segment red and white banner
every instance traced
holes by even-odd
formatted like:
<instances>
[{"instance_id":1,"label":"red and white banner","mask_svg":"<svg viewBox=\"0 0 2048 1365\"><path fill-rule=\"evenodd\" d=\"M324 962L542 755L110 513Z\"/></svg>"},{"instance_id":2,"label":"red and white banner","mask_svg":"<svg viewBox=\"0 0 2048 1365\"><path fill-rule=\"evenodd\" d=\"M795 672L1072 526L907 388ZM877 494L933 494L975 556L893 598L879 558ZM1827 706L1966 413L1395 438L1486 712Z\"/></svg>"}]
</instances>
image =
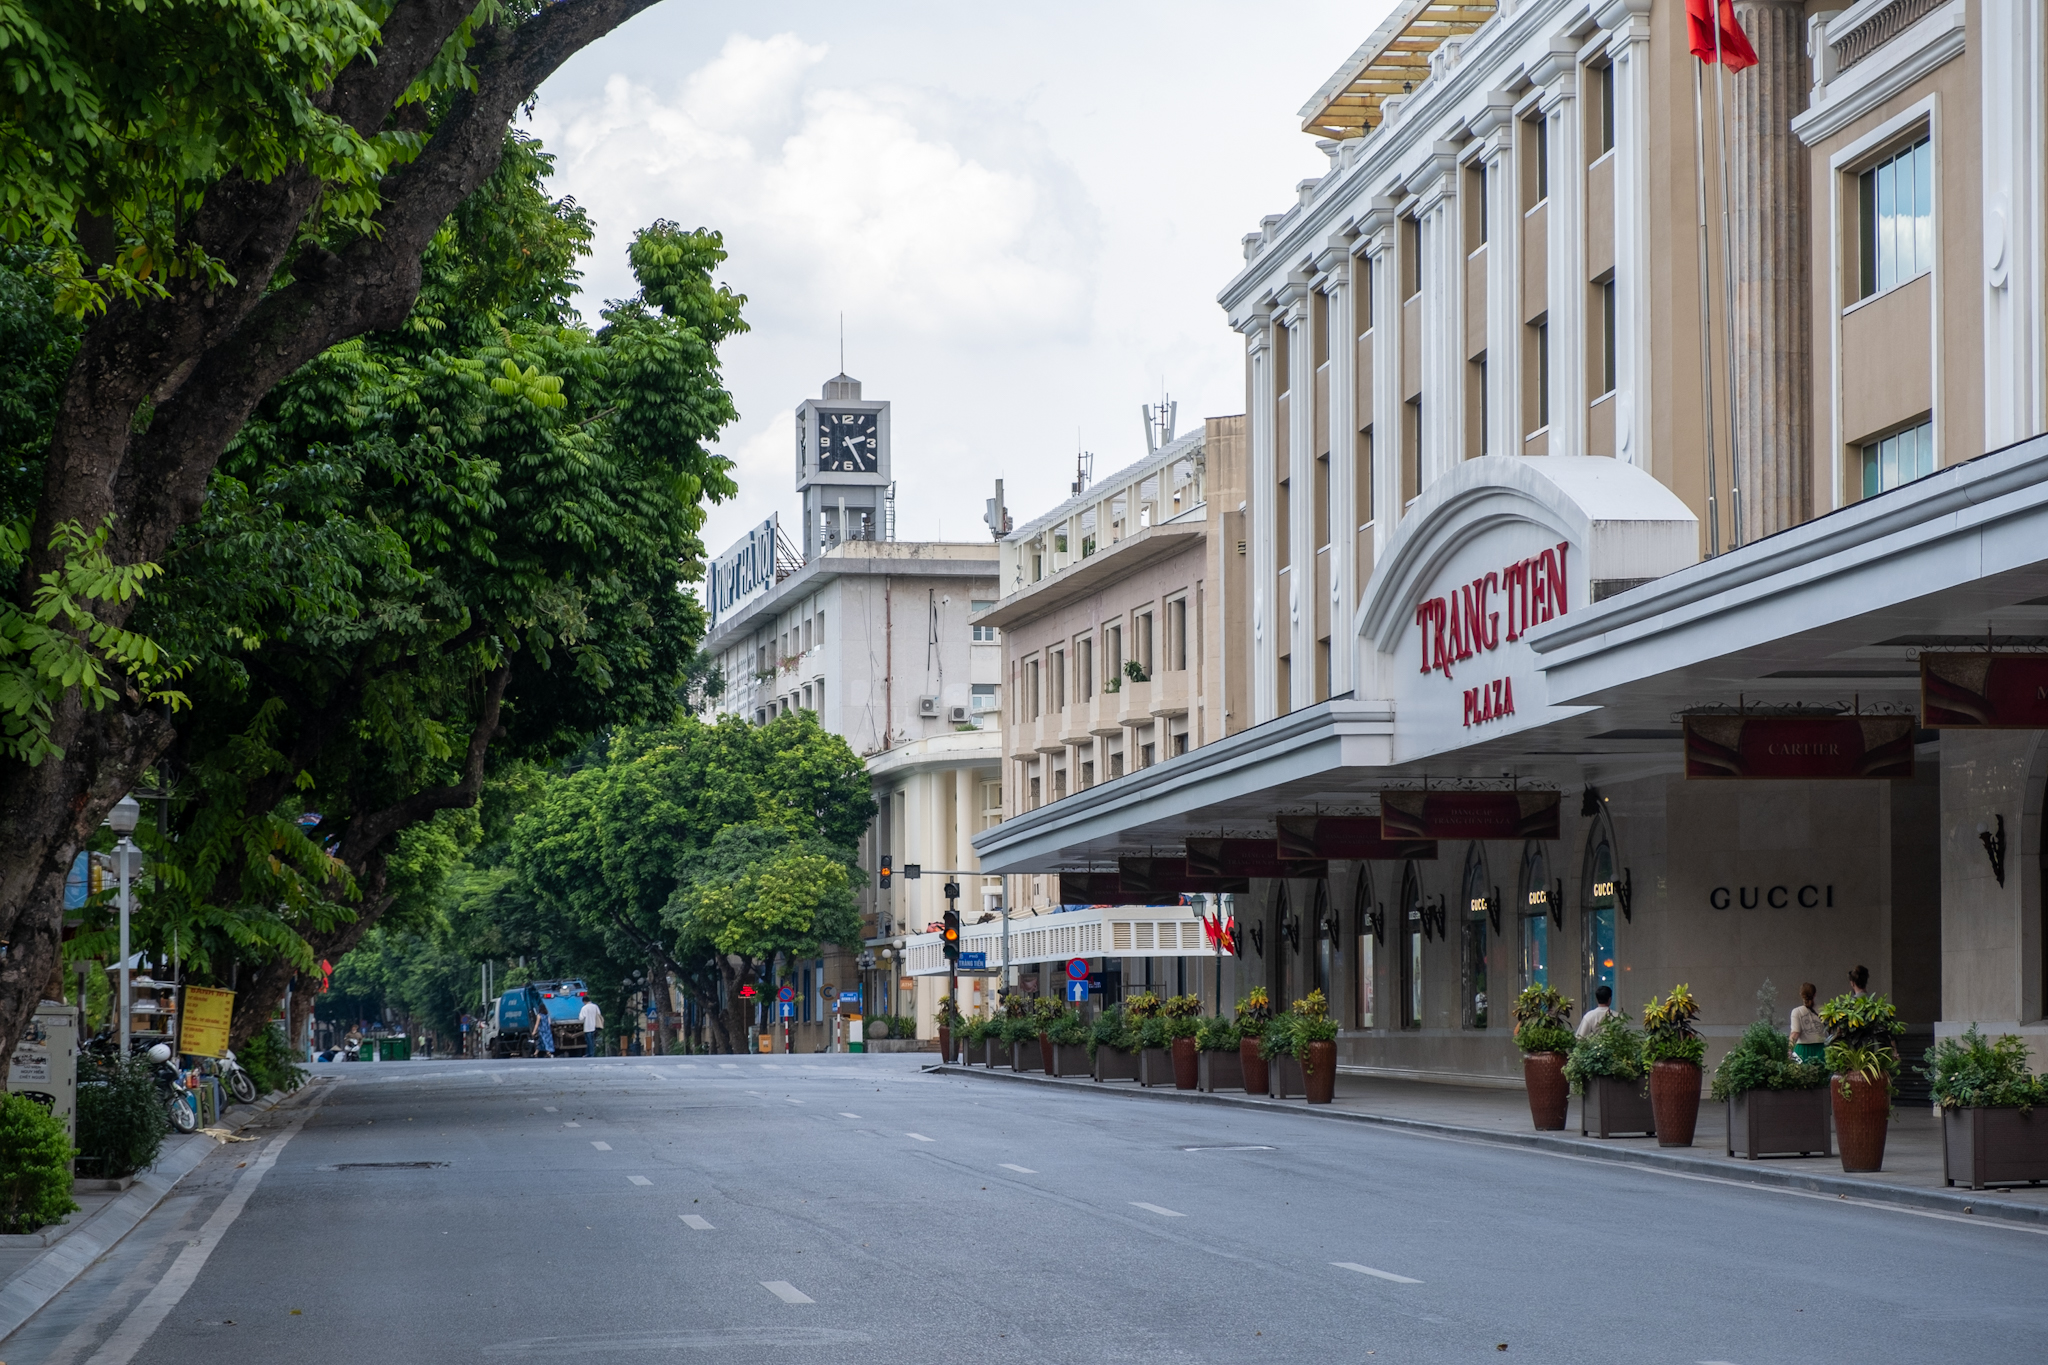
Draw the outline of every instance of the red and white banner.
<instances>
[{"instance_id":1,"label":"red and white banner","mask_svg":"<svg viewBox=\"0 0 2048 1365\"><path fill-rule=\"evenodd\" d=\"M1743 778L1754 779L1911 779L1914 774L1913 738L1916 724L1913 716L1776 716L1710 715L1684 717L1685 776L1689 779Z\"/></svg>"},{"instance_id":2,"label":"red and white banner","mask_svg":"<svg viewBox=\"0 0 2048 1365\"><path fill-rule=\"evenodd\" d=\"M1380 797L1382 806L1381 835L1384 840L1553 839L1560 837L1559 794L1555 792L1450 792L1382 791Z\"/></svg>"},{"instance_id":3,"label":"red and white banner","mask_svg":"<svg viewBox=\"0 0 2048 1365\"><path fill-rule=\"evenodd\" d=\"M1921 654L1922 723L1931 728L1983 728L2048 729L2048 655L1971 653Z\"/></svg>"}]
</instances>

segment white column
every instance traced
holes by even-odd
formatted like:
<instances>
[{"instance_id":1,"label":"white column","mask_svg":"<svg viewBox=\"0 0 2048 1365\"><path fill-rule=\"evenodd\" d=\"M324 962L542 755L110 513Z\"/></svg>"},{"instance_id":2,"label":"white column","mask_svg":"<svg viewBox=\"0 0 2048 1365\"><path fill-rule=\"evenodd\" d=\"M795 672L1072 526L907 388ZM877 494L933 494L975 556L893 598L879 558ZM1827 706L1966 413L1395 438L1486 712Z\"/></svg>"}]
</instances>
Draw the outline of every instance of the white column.
<instances>
[{"instance_id":1,"label":"white column","mask_svg":"<svg viewBox=\"0 0 2048 1365\"><path fill-rule=\"evenodd\" d=\"M1422 483L1424 487L1454 470L1466 453L1463 345L1464 236L1458 212L1457 144L1435 143L1427 170L1409 185L1421 198L1418 214L1421 226L1421 370L1423 413Z\"/></svg>"},{"instance_id":2,"label":"white column","mask_svg":"<svg viewBox=\"0 0 2048 1365\"><path fill-rule=\"evenodd\" d=\"M1609 50L1615 83L1616 139L1614 174L1617 359L1615 437L1617 458L1642 468L1652 469L1650 444L1653 386L1650 382L1651 301L1647 285L1651 255L1649 133L1651 62L1649 0L1625 0L1629 13L1617 26Z\"/></svg>"},{"instance_id":3,"label":"white column","mask_svg":"<svg viewBox=\"0 0 2048 1365\"><path fill-rule=\"evenodd\" d=\"M2048 334L2044 334L2048 272L2042 216L2044 139L2048 139L2048 121L2044 121L2044 16L2038 0L1986 0L1979 8L1980 35L1972 35L1982 72L1981 127L1984 193L1985 447L1994 449L2048 430ZM1944 463L1970 458L1976 451L1941 451ZM1961 177L1956 167L1937 167L1952 186Z\"/></svg>"},{"instance_id":4,"label":"white column","mask_svg":"<svg viewBox=\"0 0 2048 1365\"><path fill-rule=\"evenodd\" d=\"M1487 173L1488 250L1487 255L1487 450L1494 455L1519 455L1522 449L1521 406L1522 320L1520 316L1521 283L1521 199L1513 136L1518 122L1513 115L1514 95L1490 91L1485 111L1474 124L1474 133L1486 140L1480 159Z\"/></svg>"},{"instance_id":5,"label":"white column","mask_svg":"<svg viewBox=\"0 0 2048 1365\"><path fill-rule=\"evenodd\" d=\"M1281 296L1286 306L1290 400L1289 444L1286 452L1276 452L1276 458L1285 457L1290 489L1288 540L1290 554L1284 602L1276 604L1285 628L1291 662L1288 709L1299 710L1314 702L1314 398L1315 384L1308 287L1291 283Z\"/></svg>"},{"instance_id":6,"label":"white column","mask_svg":"<svg viewBox=\"0 0 2048 1365\"><path fill-rule=\"evenodd\" d=\"M1400 447L1403 405L1400 389L1400 283L1394 261L1394 241L1398 222L1392 197L1376 197L1362 224L1376 285L1372 291L1375 341L1374 360L1374 557L1376 565L1382 561L1388 541L1405 513L1401 493Z\"/></svg>"},{"instance_id":7,"label":"white column","mask_svg":"<svg viewBox=\"0 0 2048 1365\"><path fill-rule=\"evenodd\" d=\"M954 852L948 866L965 871L975 869L979 866L972 844L978 812L978 773L972 768L959 768L950 773L954 786L955 833ZM979 910L980 900L978 885L972 888L963 885L963 901L971 895L975 908Z\"/></svg>"},{"instance_id":8,"label":"white column","mask_svg":"<svg viewBox=\"0 0 2048 1365\"><path fill-rule=\"evenodd\" d=\"M1331 630L1331 696L1352 689L1352 653L1349 644L1349 604L1355 601L1357 498L1354 475L1356 439L1355 398L1356 362L1355 292L1351 286L1349 244L1342 236L1333 238L1328 249L1318 259L1330 333L1327 349L1331 359L1328 423L1331 438L1329 495L1330 545L1328 607Z\"/></svg>"},{"instance_id":9,"label":"white column","mask_svg":"<svg viewBox=\"0 0 2048 1365\"><path fill-rule=\"evenodd\" d=\"M1550 371L1548 454L1577 455L1585 454L1587 352L1585 326L1586 284L1583 236L1584 158L1578 119L1576 41L1554 37L1540 105L1549 137L1548 259L1548 327Z\"/></svg>"},{"instance_id":10,"label":"white column","mask_svg":"<svg viewBox=\"0 0 2048 1365\"><path fill-rule=\"evenodd\" d=\"M1248 576L1250 581L1252 644L1251 672L1253 724L1264 722L1277 715L1277 649L1272 598L1276 571L1277 518L1272 490L1276 481L1274 377L1271 349L1271 317L1261 313L1240 324L1246 338L1250 377L1250 420Z\"/></svg>"}]
</instances>

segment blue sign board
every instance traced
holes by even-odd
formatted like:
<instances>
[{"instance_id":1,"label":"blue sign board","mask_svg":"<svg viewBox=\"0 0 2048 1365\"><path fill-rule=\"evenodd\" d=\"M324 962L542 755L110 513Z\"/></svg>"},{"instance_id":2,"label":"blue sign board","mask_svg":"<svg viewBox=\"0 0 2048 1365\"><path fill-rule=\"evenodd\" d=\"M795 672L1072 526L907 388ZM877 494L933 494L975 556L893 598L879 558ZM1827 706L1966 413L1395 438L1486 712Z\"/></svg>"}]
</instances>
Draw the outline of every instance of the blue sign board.
<instances>
[{"instance_id":1,"label":"blue sign board","mask_svg":"<svg viewBox=\"0 0 2048 1365\"><path fill-rule=\"evenodd\" d=\"M958 966L960 970L987 971L986 952L964 952L959 953Z\"/></svg>"},{"instance_id":2,"label":"blue sign board","mask_svg":"<svg viewBox=\"0 0 2048 1365\"><path fill-rule=\"evenodd\" d=\"M794 1019L796 1012L796 1007L794 1003L788 1002L779 1002L779 1017L786 1019Z\"/></svg>"},{"instance_id":3,"label":"blue sign board","mask_svg":"<svg viewBox=\"0 0 2048 1365\"><path fill-rule=\"evenodd\" d=\"M860 1003L862 996L860 991L841 991L839 998L842 1003Z\"/></svg>"},{"instance_id":4,"label":"blue sign board","mask_svg":"<svg viewBox=\"0 0 2048 1365\"><path fill-rule=\"evenodd\" d=\"M1069 980L1067 984L1067 999L1071 1002L1086 1002L1089 997L1089 982L1085 980Z\"/></svg>"}]
</instances>

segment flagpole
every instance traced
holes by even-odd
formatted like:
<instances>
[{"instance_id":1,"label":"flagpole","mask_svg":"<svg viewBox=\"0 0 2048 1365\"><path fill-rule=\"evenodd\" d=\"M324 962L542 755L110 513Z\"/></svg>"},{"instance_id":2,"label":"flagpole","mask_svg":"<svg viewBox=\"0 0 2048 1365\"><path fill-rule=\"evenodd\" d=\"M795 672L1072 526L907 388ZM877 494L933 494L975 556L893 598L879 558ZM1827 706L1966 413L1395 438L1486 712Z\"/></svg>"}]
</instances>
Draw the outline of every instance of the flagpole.
<instances>
[{"instance_id":1,"label":"flagpole","mask_svg":"<svg viewBox=\"0 0 2048 1365\"><path fill-rule=\"evenodd\" d=\"M1695 59L1692 63L1695 100L1695 152L1700 330L1706 460L1706 477L1710 556L1719 555L1721 547L1718 514L1711 327L1711 295L1709 275L1708 220L1704 158L1704 126L1701 63Z\"/></svg>"},{"instance_id":2,"label":"flagpole","mask_svg":"<svg viewBox=\"0 0 2048 1365\"><path fill-rule=\"evenodd\" d=\"M1724 259L1725 320L1728 332L1726 355L1731 481L1732 547L1739 548L1744 544L1743 516L1733 359L1738 340L1735 330L1732 260L1732 237L1725 101L1725 63L1723 59L1721 14L1724 9L1732 13L1732 0L1720 0L1715 9L1713 28L1715 45L1717 124L1721 182L1722 252Z\"/></svg>"}]
</instances>

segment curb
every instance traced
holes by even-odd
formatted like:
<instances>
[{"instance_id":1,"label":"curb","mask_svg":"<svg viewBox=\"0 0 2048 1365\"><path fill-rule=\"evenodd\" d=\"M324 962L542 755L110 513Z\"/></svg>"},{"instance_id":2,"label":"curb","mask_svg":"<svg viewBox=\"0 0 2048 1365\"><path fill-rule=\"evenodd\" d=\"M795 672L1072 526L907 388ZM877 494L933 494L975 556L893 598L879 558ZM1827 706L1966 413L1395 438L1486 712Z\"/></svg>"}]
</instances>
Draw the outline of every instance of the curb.
<instances>
[{"instance_id":1,"label":"curb","mask_svg":"<svg viewBox=\"0 0 2048 1365\"><path fill-rule=\"evenodd\" d=\"M1224 1106L1369 1125L1426 1136L1446 1137L1625 1165L1635 1165L1718 1179L1726 1182L1840 1197L1926 1211L2035 1226L2048 1226L2048 1207L2001 1201L1984 1192L1919 1189L1870 1182L1843 1175L1808 1174L1759 1164L1754 1167L1661 1149L1617 1148L1591 1140L1534 1132L1510 1133L1438 1121L1372 1114L1209 1092L1122 1086L1111 1089L1107 1084L951 1064L924 1067L930 1073L996 1079L1086 1093Z\"/></svg>"},{"instance_id":2,"label":"curb","mask_svg":"<svg viewBox=\"0 0 2048 1365\"><path fill-rule=\"evenodd\" d=\"M127 1190L58 1238L42 1254L0 1286L0 1342L16 1331L153 1212L181 1181L221 1144L196 1132L167 1142L155 1166L138 1173ZM308 1094L308 1085L292 1093L272 1091L219 1125L233 1132L295 1097Z\"/></svg>"}]
</instances>

